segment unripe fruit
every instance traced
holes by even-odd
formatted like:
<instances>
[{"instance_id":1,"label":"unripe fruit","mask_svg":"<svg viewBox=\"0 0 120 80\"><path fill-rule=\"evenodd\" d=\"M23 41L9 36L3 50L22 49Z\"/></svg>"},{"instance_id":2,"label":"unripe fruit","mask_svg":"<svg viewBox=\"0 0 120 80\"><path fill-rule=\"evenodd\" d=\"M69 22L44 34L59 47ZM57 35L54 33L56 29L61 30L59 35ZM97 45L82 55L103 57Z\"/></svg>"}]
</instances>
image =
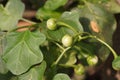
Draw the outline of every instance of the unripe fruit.
<instances>
[{"instance_id":1,"label":"unripe fruit","mask_svg":"<svg viewBox=\"0 0 120 80\"><path fill-rule=\"evenodd\" d=\"M78 64L74 69L74 71L77 75L81 75L85 73L85 69L83 65L82 64Z\"/></svg>"},{"instance_id":2,"label":"unripe fruit","mask_svg":"<svg viewBox=\"0 0 120 80\"><path fill-rule=\"evenodd\" d=\"M98 57L94 55L95 56L89 56L87 57L87 61L90 66L95 66L98 62Z\"/></svg>"},{"instance_id":3,"label":"unripe fruit","mask_svg":"<svg viewBox=\"0 0 120 80\"><path fill-rule=\"evenodd\" d=\"M70 47L72 45L73 41L73 39L70 35L66 34L67 35L63 36L62 40L62 44L66 47Z\"/></svg>"},{"instance_id":4,"label":"unripe fruit","mask_svg":"<svg viewBox=\"0 0 120 80\"><path fill-rule=\"evenodd\" d=\"M57 28L56 19L52 18L51 18L47 20L47 28L50 30L55 30Z\"/></svg>"}]
</instances>

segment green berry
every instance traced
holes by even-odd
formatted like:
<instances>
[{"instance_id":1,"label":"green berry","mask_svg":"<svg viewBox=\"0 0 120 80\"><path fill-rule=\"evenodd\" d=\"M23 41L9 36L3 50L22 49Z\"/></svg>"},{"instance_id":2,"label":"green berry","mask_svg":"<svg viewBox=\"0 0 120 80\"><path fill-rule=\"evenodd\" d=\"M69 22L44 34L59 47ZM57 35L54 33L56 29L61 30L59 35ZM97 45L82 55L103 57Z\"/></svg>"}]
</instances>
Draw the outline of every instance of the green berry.
<instances>
[{"instance_id":1,"label":"green berry","mask_svg":"<svg viewBox=\"0 0 120 80\"><path fill-rule=\"evenodd\" d=\"M87 57L87 61L90 66L95 66L98 62L98 57L94 55L95 56L89 56Z\"/></svg>"},{"instance_id":2,"label":"green berry","mask_svg":"<svg viewBox=\"0 0 120 80\"><path fill-rule=\"evenodd\" d=\"M51 18L47 20L47 28L50 30L55 30L57 28L56 19L52 18Z\"/></svg>"},{"instance_id":3,"label":"green berry","mask_svg":"<svg viewBox=\"0 0 120 80\"><path fill-rule=\"evenodd\" d=\"M72 45L73 41L73 39L70 35L66 34L67 35L63 36L62 40L62 44L66 47L70 47Z\"/></svg>"},{"instance_id":4,"label":"green berry","mask_svg":"<svg viewBox=\"0 0 120 80\"><path fill-rule=\"evenodd\" d=\"M74 71L77 75L81 75L85 73L85 69L83 65L82 64L78 64L74 69Z\"/></svg>"}]
</instances>

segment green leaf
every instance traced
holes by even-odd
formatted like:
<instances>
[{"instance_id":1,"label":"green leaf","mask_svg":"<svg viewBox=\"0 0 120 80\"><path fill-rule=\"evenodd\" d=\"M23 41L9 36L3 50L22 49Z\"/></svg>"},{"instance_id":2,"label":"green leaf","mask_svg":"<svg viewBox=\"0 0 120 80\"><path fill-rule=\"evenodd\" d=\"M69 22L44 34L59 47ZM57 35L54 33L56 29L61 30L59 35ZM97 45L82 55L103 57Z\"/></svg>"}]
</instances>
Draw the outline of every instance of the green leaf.
<instances>
[{"instance_id":1,"label":"green leaf","mask_svg":"<svg viewBox=\"0 0 120 80\"><path fill-rule=\"evenodd\" d=\"M80 17L78 12L76 11L72 11L70 12L65 12L61 15L60 20L62 22L70 26L74 29L79 32L83 32L83 27L80 22L79 19Z\"/></svg>"},{"instance_id":2,"label":"green leaf","mask_svg":"<svg viewBox=\"0 0 120 80\"><path fill-rule=\"evenodd\" d=\"M0 29L3 30L11 30L15 28L19 19L21 18L24 11L24 7L25 8L23 3L19 0L9 0L6 6L5 7L4 9L3 5L0 5Z\"/></svg>"},{"instance_id":3,"label":"green leaf","mask_svg":"<svg viewBox=\"0 0 120 80\"><path fill-rule=\"evenodd\" d=\"M54 80L71 80L68 75L63 73L58 73L60 74L56 74L53 79Z\"/></svg>"},{"instance_id":4,"label":"green leaf","mask_svg":"<svg viewBox=\"0 0 120 80\"><path fill-rule=\"evenodd\" d=\"M87 58L89 56L94 54L97 48L97 47L95 46L100 44L95 43L85 42L80 41L82 42L77 43L76 48L79 52L78 55L78 59ZM95 45L95 44L96 44L97 45Z\"/></svg>"},{"instance_id":5,"label":"green leaf","mask_svg":"<svg viewBox=\"0 0 120 80\"><path fill-rule=\"evenodd\" d=\"M0 74L0 80L10 80L10 79L13 75L13 73L12 75L9 71L7 74Z\"/></svg>"},{"instance_id":6,"label":"green leaf","mask_svg":"<svg viewBox=\"0 0 120 80\"><path fill-rule=\"evenodd\" d=\"M43 8L42 8L38 9L38 10L36 14L36 18L41 20L45 20L51 18L52 17L53 18L57 18L62 14L59 12L55 11L47 10Z\"/></svg>"},{"instance_id":7,"label":"green leaf","mask_svg":"<svg viewBox=\"0 0 120 80\"><path fill-rule=\"evenodd\" d=\"M46 62L44 60L41 64L34 67L30 69L27 73L23 74L18 77L18 80L43 80L44 74L46 67Z\"/></svg>"},{"instance_id":8,"label":"green leaf","mask_svg":"<svg viewBox=\"0 0 120 80\"><path fill-rule=\"evenodd\" d=\"M61 6L65 5L66 4L68 0L47 0L44 6L45 9L50 10L55 10Z\"/></svg>"},{"instance_id":9,"label":"green leaf","mask_svg":"<svg viewBox=\"0 0 120 80\"><path fill-rule=\"evenodd\" d=\"M112 36L116 28L116 22L114 17L113 14L112 14L105 9L103 9L105 8L97 4L94 4L86 2L86 4L84 8L80 9L79 10L80 15L81 19L80 17L82 23L83 23L84 28L88 28L87 31L89 30L92 34L100 38L109 44L113 43L112 42Z\"/></svg>"},{"instance_id":10,"label":"green leaf","mask_svg":"<svg viewBox=\"0 0 120 80\"><path fill-rule=\"evenodd\" d=\"M113 13L120 13L120 4L119 0L110 0L109 2L105 4L105 8L106 8ZM108 7L108 5L109 5L109 6Z\"/></svg>"},{"instance_id":11,"label":"green leaf","mask_svg":"<svg viewBox=\"0 0 120 80\"><path fill-rule=\"evenodd\" d=\"M105 61L107 58L109 56L110 50L106 46L101 46L101 48L98 51L95 52L98 52L99 57L102 61ZM98 51L99 51L99 52Z\"/></svg>"},{"instance_id":12,"label":"green leaf","mask_svg":"<svg viewBox=\"0 0 120 80\"><path fill-rule=\"evenodd\" d=\"M18 80L18 77L17 76L13 76L10 80Z\"/></svg>"},{"instance_id":13,"label":"green leaf","mask_svg":"<svg viewBox=\"0 0 120 80\"><path fill-rule=\"evenodd\" d=\"M118 70L120 70L120 56L119 56L113 60L112 65L113 69Z\"/></svg>"},{"instance_id":14,"label":"green leaf","mask_svg":"<svg viewBox=\"0 0 120 80\"><path fill-rule=\"evenodd\" d=\"M111 0L85 0L88 1L92 3L99 3L99 4L108 2L109 1Z\"/></svg>"},{"instance_id":15,"label":"green leaf","mask_svg":"<svg viewBox=\"0 0 120 80\"><path fill-rule=\"evenodd\" d=\"M0 58L0 73L3 74L7 73L8 71L8 69L7 69L5 64L1 57Z\"/></svg>"},{"instance_id":16,"label":"green leaf","mask_svg":"<svg viewBox=\"0 0 120 80\"><path fill-rule=\"evenodd\" d=\"M5 64L4 61L3 61L1 56L3 55L3 51L5 47L6 43L6 40L2 37L6 35L5 34L4 32L0 32L0 73L4 74L8 72L8 69L7 69Z\"/></svg>"},{"instance_id":17,"label":"green leaf","mask_svg":"<svg viewBox=\"0 0 120 80\"><path fill-rule=\"evenodd\" d=\"M41 50L42 50L44 57L45 62L46 61L48 67L50 68L52 67L50 67L53 63L58 57L61 53L59 48L54 44L52 43L48 43L47 47L43 46L43 48L41 45ZM48 46L49 48L50 49L47 48ZM51 46L52 46L52 47L51 48Z\"/></svg>"},{"instance_id":18,"label":"green leaf","mask_svg":"<svg viewBox=\"0 0 120 80\"><path fill-rule=\"evenodd\" d=\"M43 60L43 56L41 50L39 49L39 45L41 45L45 40L45 35L44 35L38 31L34 32L26 31L24 32L13 32L9 33L6 37L7 41L7 45L4 51L3 58L5 62L8 69L14 74L18 75L23 73L27 71L32 65L40 63Z\"/></svg>"}]
</instances>

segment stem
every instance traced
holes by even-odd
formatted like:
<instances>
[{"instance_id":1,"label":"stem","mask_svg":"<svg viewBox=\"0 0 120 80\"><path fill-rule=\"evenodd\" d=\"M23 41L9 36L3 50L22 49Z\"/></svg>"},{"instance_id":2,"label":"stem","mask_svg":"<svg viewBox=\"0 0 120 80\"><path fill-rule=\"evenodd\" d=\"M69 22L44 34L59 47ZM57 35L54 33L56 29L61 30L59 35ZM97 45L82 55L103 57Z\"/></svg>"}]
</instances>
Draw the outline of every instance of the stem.
<instances>
[{"instance_id":1,"label":"stem","mask_svg":"<svg viewBox=\"0 0 120 80\"><path fill-rule=\"evenodd\" d=\"M73 28L71 28L73 27L63 22L57 22L58 25L61 25L66 27L70 29L77 34L78 32Z\"/></svg>"},{"instance_id":2,"label":"stem","mask_svg":"<svg viewBox=\"0 0 120 80\"><path fill-rule=\"evenodd\" d=\"M4 39L6 35L8 32L0 32L0 40Z\"/></svg>"},{"instance_id":3,"label":"stem","mask_svg":"<svg viewBox=\"0 0 120 80\"><path fill-rule=\"evenodd\" d=\"M21 20L22 20L29 23L34 24L35 24L37 23L24 18L21 18Z\"/></svg>"},{"instance_id":4,"label":"stem","mask_svg":"<svg viewBox=\"0 0 120 80\"><path fill-rule=\"evenodd\" d=\"M28 26L30 27L26 26L21 26L23 27L18 27L10 31L10 32L18 30L18 29L27 28L29 29L30 28L34 26Z\"/></svg>"},{"instance_id":5,"label":"stem","mask_svg":"<svg viewBox=\"0 0 120 80\"><path fill-rule=\"evenodd\" d=\"M75 68L77 66L75 65L70 65L62 64L58 64L61 66L66 67L70 67Z\"/></svg>"},{"instance_id":6,"label":"stem","mask_svg":"<svg viewBox=\"0 0 120 80\"><path fill-rule=\"evenodd\" d=\"M59 22L56 24L61 25L62 25L72 30L75 34L80 34L73 28L71 28L73 27L63 22ZM81 38L81 36L77 36L79 37L80 40Z\"/></svg>"},{"instance_id":7,"label":"stem","mask_svg":"<svg viewBox=\"0 0 120 80\"><path fill-rule=\"evenodd\" d=\"M82 37L82 35L89 35L91 34L87 32L84 32L80 33L75 34L74 38L75 37L77 37L78 35L79 40L78 41L88 38L88 36L86 37Z\"/></svg>"},{"instance_id":8,"label":"stem","mask_svg":"<svg viewBox=\"0 0 120 80\"><path fill-rule=\"evenodd\" d=\"M59 44L55 42L56 45L63 50L65 49Z\"/></svg>"},{"instance_id":9,"label":"stem","mask_svg":"<svg viewBox=\"0 0 120 80\"><path fill-rule=\"evenodd\" d=\"M107 47L109 48L109 49L112 53L114 57L115 58L119 57L118 56L116 52L114 51L112 47L102 40L98 38L95 36L89 36L93 38L94 38L103 44Z\"/></svg>"},{"instance_id":10,"label":"stem","mask_svg":"<svg viewBox=\"0 0 120 80\"><path fill-rule=\"evenodd\" d=\"M69 48L64 49L60 56L58 58L53 65L59 64L58 63L66 51L70 49L72 47L67 47Z\"/></svg>"}]
</instances>

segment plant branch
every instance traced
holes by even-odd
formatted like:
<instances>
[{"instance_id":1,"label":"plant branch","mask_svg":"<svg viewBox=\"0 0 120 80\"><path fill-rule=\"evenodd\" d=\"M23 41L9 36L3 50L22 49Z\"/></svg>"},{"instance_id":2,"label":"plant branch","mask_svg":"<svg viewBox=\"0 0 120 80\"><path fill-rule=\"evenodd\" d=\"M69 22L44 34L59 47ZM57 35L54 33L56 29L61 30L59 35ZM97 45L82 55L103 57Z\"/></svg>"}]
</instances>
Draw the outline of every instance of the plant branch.
<instances>
[{"instance_id":1,"label":"plant branch","mask_svg":"<svg viewBox=\"0 0 120 80\"><path fill-rule=\"evenodd\" d=\"M34 24L35 24L37 23L24 18L21 18L21 20L22 20L29 23Z\"/></svg>"},{"instance_id":2,"label":"plant branch","mask_svg":"<svg viewBox=\"0 0 120 80\"><path fill-rule=\"evenodd\" d=\"M114 57L115 58L119 57L118 56L116 52L114 51L112 47L102 40L96 37L96 36L92 37L94 38L103 44L107 47L109 48L109 49L112 53Z\"/></svg>"},{"instance_id":3,"label":"plant branch","mask_svg":"<svg viewBox=\"0 0 120 80\"><path fill-rule=\"evenodd\" d=\"M24 28L30 28L34 26L28 26L30 27L26 26L21 26L23 27L18 27L10 31L10 32L18 30Z\"/></svg>"},{"instance_id":4,"label":"plant branch","mask_svg":"<svg viewBox=\"0 0 120 80\"><path fill-rule=\"evenodd\" d=\"M77 66L75 65L70 65L62 64L58 64L61 66L66 67L70 67L75 68Z\"/></svg>"},{"instance_id":5,"label":"plant branch","mask_svg":"<svg viewBox=\"0 0 120 80\"><path fill-rule=\"evenodd\" d=\"M64 49L60 56L59 56L53 65L59 64L58 63L66 51L70 49L72 47L66 47L68 48Z\"/></svg>"},{"instance_id":6,"label":"plant branch","mask_svg":"<svg viewBox=\"0 0 120 80\"><path fill-rule=\"evenodd\" d=\"M71 28L73 27L63 22L57 22L58 25L61 25L66 27L70 29L77 34L78 32L73 28Z\"/></svg>"},{"instance_id":7,"label":"plant branch","mask_svg":"<svg viewBox=\"0 0 120 80\"><path fill-rule=\"evenodd\" d=\"M56 42L55 43L56 45L63 50L64 50L64 49L61 45Z\"/></svg>"},{"instance_id":8,"label":"plant branch","mask_svg":"<svg viewBox=\"0 0 120 80\"><path fill-rule=\"evenodd\" d=\"M112 53L114 57L115 58L119 57L118 56L116 52L114 51L112 47L105 42L99 38L98 38L95 36L91 36L93 35L87 37L90 38L94 38L95 39L106 46L106 47L110 48L109 49ZM86 36L85 39L87 38Z\"/></svg>"}]
</instances>

